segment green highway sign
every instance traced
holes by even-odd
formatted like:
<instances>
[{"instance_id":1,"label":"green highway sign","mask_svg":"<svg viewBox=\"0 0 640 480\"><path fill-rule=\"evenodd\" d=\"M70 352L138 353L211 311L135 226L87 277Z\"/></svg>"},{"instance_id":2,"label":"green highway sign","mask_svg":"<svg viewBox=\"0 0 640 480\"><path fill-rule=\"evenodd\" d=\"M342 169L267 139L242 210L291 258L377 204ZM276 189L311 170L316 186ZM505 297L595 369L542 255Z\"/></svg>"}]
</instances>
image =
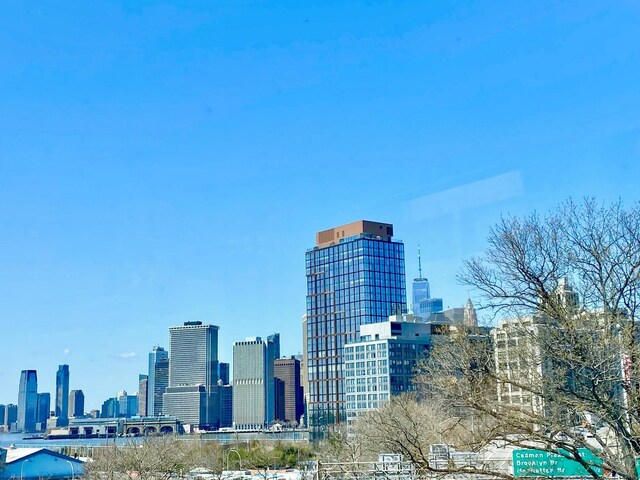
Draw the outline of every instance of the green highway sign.
<instances>
[{"instance_id":1,"label":"green highway sign","mask_svg":"<svg viewBox=\"0 0 640 480\"><path fill-rule=\"evenodd\" d=\"M519 449L513 451L513 472L515 477L546 477L550 478L569 477L592 477L581 464L574 460L569 459L561 455L539 450L531 449ZM588 449L579 449L581 457L586 461L595 464L602 464L602 460L596 457ZM602 475L603 471L601 467L593 467L598 474Z\"/></svg>"}]
</instances>

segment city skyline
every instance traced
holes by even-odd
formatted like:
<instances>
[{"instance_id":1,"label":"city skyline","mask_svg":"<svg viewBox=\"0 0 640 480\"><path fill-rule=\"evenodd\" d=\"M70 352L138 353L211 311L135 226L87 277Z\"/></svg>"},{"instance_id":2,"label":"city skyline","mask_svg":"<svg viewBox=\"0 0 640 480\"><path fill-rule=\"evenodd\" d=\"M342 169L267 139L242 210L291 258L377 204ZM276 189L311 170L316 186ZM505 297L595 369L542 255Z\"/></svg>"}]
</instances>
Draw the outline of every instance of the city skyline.
<instances>
[{"instance_id":1,"label":"city skyline","mask_svg":"<svg viewBox=\"0 0 640 480\"><path fill-rule=\"evenodd\" d=\"M70 389L83 389L87 408L96 408L120 390L138 391L138 374L147 372L148 353L154 345L168 346L168 327L196 320L220 326L219 359L231 361L233 342L252 333L280 331L283 354L302 354L301 316L305 313L304 252L313 244L315 232L364 218L392 223L405 247L407 286L418 274L418 243L433 297L445 299L444 307L462 307L470 293L455 281L463 260L484 250L488 230L505 214L544 212L570 196L636 202L640 163L638 7L631 3L557 2L500 5L486 1L386 2L244 4L226 1L189 5L173 0L146 3L98 1L72 8L59 0L44 3L7 5L0 37L7 47L0 52L5 72L0 82L0 316L11 337L0 354L0 404L16 404L20 371L30 369L38 371L39 390L55 395L56 365L71 365Z\"/></svg>"}]
</instances>

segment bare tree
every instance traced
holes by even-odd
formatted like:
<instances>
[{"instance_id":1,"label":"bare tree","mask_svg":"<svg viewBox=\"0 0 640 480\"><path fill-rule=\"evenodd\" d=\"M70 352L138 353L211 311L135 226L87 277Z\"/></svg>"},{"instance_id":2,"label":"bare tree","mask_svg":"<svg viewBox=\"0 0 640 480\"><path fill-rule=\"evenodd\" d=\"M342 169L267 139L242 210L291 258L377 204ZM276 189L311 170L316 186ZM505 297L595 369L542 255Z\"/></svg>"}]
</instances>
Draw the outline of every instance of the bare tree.
<instances>
[{"instance_id":1,"label":"bare tree","mask_svg":"<svg viewBox=\"0 0 640 480\"><path fill-rule=\"evenodd\" d=\"M436 347L423 373L422 382L452 404L461 405L478 417L492 419L489 437L512 445L548 451L577 461L594 479L602 475L602 466L627 479L638 479L635 460L640 457L640 423L638 321L640 274L640 204L626 210L620 202L606 206L588 198L580 203L568 201L543 218L535 213L525 218L506 217L491 230L485 256L467 261L459 280L479 292L481 309L503 319L493 331L492 344L475 340L473 335L458 335Z\"/></svg>"},{"instance_id":2,"label":"bare tree","mask_svg":"<svg viewBox=\"0 0 640 480\"><path fill-rule=\"evenodd\" d=\"M192 473L194 469L203 469L204 474L211 475L215 478L221 478L223 472L226 468L228 452L221 444L216 441L194 442L183 442L184 446L187 450L187 455L188 459L186 463L190 466ZM197 478L197 471L194 477Z\"/></svg>"},{"instance_id":3,"label":"bare tree","mask_svg":"<svg viewBox=\"0 0 640 480\"><path fill-rule=\"evenodd\" d=\"M167 479L177 474L183 474L190 469L192 456L189 448L185 448L185 442L180 441L173 437L150 437L139 443L133 442L123 446L109 446L94 450L93 461L87 464L87 477L92 478L125 479L151 479L156 480Z\"/></svg>"}]
</instances>

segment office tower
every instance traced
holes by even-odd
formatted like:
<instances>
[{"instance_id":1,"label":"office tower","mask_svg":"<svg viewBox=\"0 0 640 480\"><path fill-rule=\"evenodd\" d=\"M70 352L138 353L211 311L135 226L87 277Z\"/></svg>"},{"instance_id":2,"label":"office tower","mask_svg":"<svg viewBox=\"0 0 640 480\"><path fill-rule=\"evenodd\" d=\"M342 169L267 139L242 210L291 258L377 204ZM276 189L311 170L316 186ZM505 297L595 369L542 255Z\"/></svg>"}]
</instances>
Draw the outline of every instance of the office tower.
<instances>
[{"instance_id":1,"label":"office tower","mask_svg":"<svg viewBox=\"0 0 640 480\"><path fill-rule=\"evenodd\" d=\"M185 322L183 326L170 327L169 384L163 397L163 413L177 417L182 423L192 427L209 428L216 429L219 425L219 400L217 386L218 358L218 326L201 324L203 322Z\"/></svg>"},{"instance_id":2,"label":"office tower","mask_svg":"<svg viewBox=\"0 0 640 480\"><path fill-rule=\"evenodd\" d=\"M13 404L6 404L3 420L3 424L6 431L14 430L16 426L18 410L18 406Z\"/></svg>"},{"instance_id":3,"label":"office tower","mask_svg":"<svg viewBox=\"0 0 640 480\"><path fill-rule=\"evenodd\" d=\"M80 417L84 416L84 407L85 399L84 394L82 390L71 390L69 397L69 412L72 417Z\"/></svg>"},{"instance_id":4,"label":"office tower","mask_svg":"<svg viewBox=\"0 0 640 480\"><path fill-rule=\"evenodd\" d=\"M153 393L154 399L154 408L153 415L157 416L164 414L164 394L169 384L169 357L164 358L158 358L155 364L154 371L154 389ZM149 389L149 395L151 394ZM149 411L150 415L151 411Z\"/></svg>"},{"instance_id":5,"label":"office tower","mask_svg":"<svg viewBox=\"0 0 640 480\"><path fill-rule=\"evenodd\" d=\"M419 315L422 319L426 321L432 315L443 311L443 298L429 298L421 300L419 307L413 314Z\"/></svg>"},{"instance_id":6,"label":"office tower","mask_svg":"<svg viewBox=\"0 0 640 480\"><path fill-rule=\"evenodd\" d=\"M275 409L274 396L274 368L275 354L280 346L272 340L280 341L278 337L270 336L268 340L264 341L259 337L249 337L243 341L233 343L233 421L237 429L249 429L262 428L268 426L274 418Z\"/></svg>"},{"instance_id":7,"label":"office tower","mask_svg":"<svg viewBox=\"0 0 640 480\"><path fill-rule=\"evenodd\" d=\"M353 423L357 417L370 410L376 409L389 401L391 396L414 390L413 379L416 365L421 358L425 358L432 344L432 325L424 323L418 315L394 315L385 322L360 326L360 340L345 345L345 378L346 406L348 422Z\"/></svg>"},{"instance_id":8,"label":"office tower","mask_svg":"<svg viewBox=\"0 0 640 480\"><path fill-rule=\"evenodd\" d=\"M440 298L432 298L430 295L430 287L428 279L422 275L422 269L420 248L418 248L418 266L419 276L413 280L412 289L412 313L421 317L423 321L426 321L430 315L443 310L443 300Z\"/></svg>"},{"instance_id":9,"label":"office tower","mask_svg":"<svg viewBox=\"0 0 640 480\"><path fill-rule=\"evenodd\" d=\"M148 375L143 374L139 374L139 381L138 404L138 416L144 417L148 415Z\"/></svg>"},{"instance_id":10,"label":"office tower","mask_svg":"<svg viewBox=\"0 0 640 480\"><path fill-rule=\"evenodd\" d=\"M301 361L293 357L276 359L274 369L274 375L277 383L276 390L280 389L276 396L278 402L276 419L282 421L289 423L298 423L303 413L303 392L301 384Z\"/></svg>"},{"instance_id":11,"label":"office tower","mask_svg":"<svg viewBox=\"0 0 640 480\"><path fill-rule=\"evenodd\" d=\"M51 397L50 393L37 393L37 400L36 423L37 430L45 430L47 425L47 421L50 417L51 405Z\"/></svg>"},{"instance_id":12,"label":"office tower","mask_svg":"<svg viewBox=\"0 0 640 480\"><path fill-rule=\"evenodd\" d=\"M228 428L233 426L233 387L228 384L224 385L220 379L218 383L220 402L220 428Z\"/></svg>"},{"instance_id":13,"label":"office tower","mask_svg":"<svg viewBox=\"0 0 640 480\"><path fill-rule=\"evenodd\" d=\"M272 353L274 360L280 358L280 334L278 333L272 333L274 334L267 336L267 341L273 343L273 349Z\"/></svg>"},{"instance_id":14,"label":"office tower","mask_svg":"<svg viewBox=\"0 0 640 480\"><path fill-rule=\"evenodd\" d=\"M0 404L0 431L5 431L9 430L5 427L4 421L6 410L6 405L2 404Z\"/></svg>"},{"instance_id":15,"label":"office tower","mask_svg":"<svg viewBox=\"0 0 640 480\"><path fill-rule=\"evenodd\" d=\"M126 413L126 417L128 418L136 416L139 408L139 398L137 393L132 395L128 395L127 398Z\"/></svg>"},{"instance_id":16,"label":"office tower","mask_svg":"<svg viewBox=\"0 0 640 480\"><path fill-rule=\"evenodd\" d=\"M30 432L35 431L36 427L37 399L37 374L35 370L23 370L21 373L19 389L18 406L16 425L16 430L24 432Z\"/></svg>"},{"instance_id":17,"label":"office tower","mask_svg":"<svg viewBox=\"0 0 640 480\"><path fill-rule=\"evenodd\" d=\"M221 380L222 381L222 385L229 385L230 383L230 365L231 364L223 362L219 363L219 380Z\"/></svg>"},{"instance_id":18,"label":"office tower","mask_svg":"<svg viewBox=\"0 0 640 480\"><path fill-rule=\"evenodd\" d=\"M59 365L59 366L56 376L56 403L55 414L57 418L57 426L68 426L68 414L69 378L69 365Z\"/></svg>"},{"instance_id":19,"label":"office tower","mask_svg":"<svg viewBox=\"0 0 640 480\"><path fill-rule=\"evenodd\" d=\"M306 252L307 301L306 316L306 351L305 366L308 370L309 400L307 407L308 422L315 437L324 426L343 422L346 418L343 378L343 351L345 343L357 341L358 330L361 325L386 321L389 315L406 312L406 298L404 246L401 242L393 240L393 225L367 221L359 221L317 233L315 247Z\"/></svg>"},{"instance_id":20,"label":"office tower","mask_svg":"<svg viewBox=\"0 0 640 480\"><path fill-rule=\"evenodd\" d=\"M276 376L274 379L274 408L275 410L274 419L279 422L286 422L285 417L285 396L284 381Z\"/></svg>"},{"instance_id":21,"label":"office tower","mask_svg":"<svg viewBox=\"0 0 640 480\"><path fill-rule=\"evenodd\" d=\"M168 371L169 359L168 352L163 348L159 346L155 346L149 354L148 380L147 387L147 411L149 416L156 416L163 413L163 395L168 384Z\"/></svg>"},{"instance_id":22,"label":"office tower","mask_svg":"<svg viewBox=\"0 0 640 480\"><path fill-rule=\"evenodd\" d=\"M419 273L418 278L413 279L412 300L412 309L414 314L420 314L420 301L430 298L430 288L428 279L422 275L422 271L420 247L418 245L418 269Z\"/></svg>"},{"instance_id":23,"label":"office tower","mask_svg":"<svg viewBox=\"0 0 640 480\"><path fill-rule=\"evenodd\" d=\"M115 418L119 416L119 405L117 397L111 397L104 401L101 408L100 418Z\"/></svg>"}]
</instances>

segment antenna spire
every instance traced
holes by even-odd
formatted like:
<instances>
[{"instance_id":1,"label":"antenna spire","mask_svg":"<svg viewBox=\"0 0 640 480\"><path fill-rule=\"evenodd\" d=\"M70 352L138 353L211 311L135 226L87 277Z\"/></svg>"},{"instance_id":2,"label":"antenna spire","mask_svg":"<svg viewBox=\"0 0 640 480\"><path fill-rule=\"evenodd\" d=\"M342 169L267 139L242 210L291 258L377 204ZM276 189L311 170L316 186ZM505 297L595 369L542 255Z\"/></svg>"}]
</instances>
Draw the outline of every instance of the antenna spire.
<instances>
[{"instance_id":1,"label":"antenna spire","mask_svg":"<svg viewBox=\"0 0 640 480\"><path fill-rule=\"evenodd\" d=\"M420 245L418 243L418 256L419 274L419 278L424 278L422 277L422 273L421 256Z\"/></svg>"}]
</instances>

